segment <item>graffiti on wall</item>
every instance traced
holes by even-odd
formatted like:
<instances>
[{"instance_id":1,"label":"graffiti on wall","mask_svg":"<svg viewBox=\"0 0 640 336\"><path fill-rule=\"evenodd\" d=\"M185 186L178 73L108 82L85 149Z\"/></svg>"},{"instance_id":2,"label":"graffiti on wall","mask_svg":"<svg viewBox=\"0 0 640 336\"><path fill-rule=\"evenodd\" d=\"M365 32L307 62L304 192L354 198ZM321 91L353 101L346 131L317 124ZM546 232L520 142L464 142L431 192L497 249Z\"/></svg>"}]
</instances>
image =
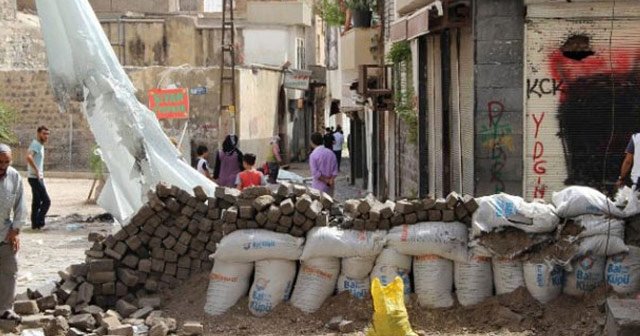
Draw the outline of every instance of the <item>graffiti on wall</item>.
<instances>
[{"instance_id":1,"label":"graffiti on wall","mask_svg":"<svg viewBox=\"0 0 640 336\"><path fill-rule=\"evenodd\" d=\"M481 144L483 148L491 153L491 166L490 171L491 177L490 182L494 189L495 193L505 192L505 183L503 176L507 161L510 153L514 152L514 141L512 129L510 124L503 120L505 107L500 101L492 101L488 103L487 113L488 117L487 120L488 124L482 124L479 132Z\"/></svg>"},{"instance_id":2,"label":"graffiti on wall","mask_svg":"<svg viewBox=\"0 0 640 336\"><path fill-rule=\"evenodd\" d=\"M625 45L616 46L615 39L610 48L608 42L592 45L594 38L584 35L564 36L565 42L560 47L550 48L540 56L529 54L531 74L526 80L528 138L527 155L528 197L541 198L550 196L548 190L557 190L566 185L586 185L605 191L611 191L613 183L619 174L626 146L632 134L640 130L640 50L633 50Z\"/></svg>"},{"instance_id":3,"label":"graffiti on wall","mask_svg":"<svg viewBox=\"0 0 640 336\"><path fill-rule=\"evenodd\" d=\"M531 114L534 125L534 137L535 142L533 148L532 158L533 162L532 166L533 168L533 173L536 179L534 187L533 198L544 198L546 193L546 186L543 179L546 172L546 166L547 162L544 157L544 143L540 134L540 129L545 117L545 113L543 112L539 114Z\"/></svg>"}]
</instances>

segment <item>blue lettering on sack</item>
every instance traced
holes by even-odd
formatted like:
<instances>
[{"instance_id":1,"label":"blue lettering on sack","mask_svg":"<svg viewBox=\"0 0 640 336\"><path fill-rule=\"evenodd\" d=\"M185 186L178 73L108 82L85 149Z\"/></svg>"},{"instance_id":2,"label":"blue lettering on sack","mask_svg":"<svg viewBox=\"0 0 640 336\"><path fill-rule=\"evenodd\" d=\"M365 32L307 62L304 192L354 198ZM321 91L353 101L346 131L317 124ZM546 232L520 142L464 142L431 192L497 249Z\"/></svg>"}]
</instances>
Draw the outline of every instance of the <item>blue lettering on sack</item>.
<instances>
[{"instance_id":1,"label":"blue lettering on sack","mask_svg":"<svg viewBox=\"0 0 640 336\"><path fill-rule=\"evenodd\" d=\"M270 300L271 296L263 291L262 288L254 291L252 295L252 299L250 302L250 309L256 312L271 312L272 308Z\"/></svg>"},{"instance_id":2,"label":"blue lettering on sack","mask_svg":"<svg viewBox=\"0 0 640 336\"><path fill-rule=\"evenodd\" d=\"M551 272L551 277L552 285L555 286L561 286L563 285L564 277L563 269L561 267L557 266L556 265Z\"/></svg>"},{"instance_id":3,"label":"blue lettering on sack","mask_svg":"<svg viewBox=\"0 0 640 336\"><path fill-rule=\"evenodd\" d=\"M516 214L515 204L511 201L507 199L502 198L498 198L496 202L496 217L501 218L506 218Z\"/></svg>"},{"instance_id":4,"label":"blue lettering on sack","mask_svg":"<svg viewBox=\"0 0 640 336\"><path fill-rule=\"evenodd\" d=\"M628 274L608 274L607 277L607 282L611 285L619 286L628 285L630 284L630 275Z\"/></svg>"},{"instance_id":5,"label":"blue lettering on sack","mask_svg":"<svg viewBox=\"0 0 640 336\"><path fill-rule=\"evenodd\" d=\"M250 242L244 245L243 248L245 250L253 249L257 249L272 248L276 246L276 242L271 240L267 240L263 241L258 241Z\"/></svg>"}]
</instances>

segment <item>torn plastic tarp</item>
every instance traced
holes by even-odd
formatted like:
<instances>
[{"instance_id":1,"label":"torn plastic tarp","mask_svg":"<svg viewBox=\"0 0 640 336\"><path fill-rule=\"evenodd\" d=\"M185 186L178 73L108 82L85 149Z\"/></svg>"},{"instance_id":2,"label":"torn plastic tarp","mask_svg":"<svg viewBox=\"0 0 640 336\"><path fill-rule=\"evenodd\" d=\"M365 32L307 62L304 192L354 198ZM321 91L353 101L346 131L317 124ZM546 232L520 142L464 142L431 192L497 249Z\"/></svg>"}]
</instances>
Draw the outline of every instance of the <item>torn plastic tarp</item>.
<instances>
[{"instance_id":1,"label":"torn plastic tarp","mask_svg":"<svg viewBox=\"0 0 640 336\"><path fill-rule=\"evenodd\" d=\"M134 94L136 90L121 66L90 5L87 0L67 0L63 1L37 0L37 7L47 52L51 83L55 96L62 105L82 94L84 99L84 111L111 176L97 202L123 224L146 202L146 193L161 181L189 190L198 185L203 186L206 192L213 195L216 184L204 177L182 160L181 155L166 136L153 112L138 101Z\"/></svg>"}]
</instances>

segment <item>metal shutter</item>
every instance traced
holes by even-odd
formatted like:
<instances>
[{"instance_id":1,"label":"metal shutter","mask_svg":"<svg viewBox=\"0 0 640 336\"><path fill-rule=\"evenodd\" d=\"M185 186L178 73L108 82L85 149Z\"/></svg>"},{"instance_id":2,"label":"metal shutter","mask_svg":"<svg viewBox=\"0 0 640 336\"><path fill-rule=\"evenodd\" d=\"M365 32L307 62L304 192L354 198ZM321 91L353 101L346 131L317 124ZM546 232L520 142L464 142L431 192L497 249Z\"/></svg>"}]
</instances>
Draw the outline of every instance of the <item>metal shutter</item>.
<instances>
[{"instance_id":1,"label":"metal shutter","mask_svg":"<svg viewBox=\"0 0 640 336\"><path fill-rule=\"evenodd\" d=\"M526 198L539 197L549 199L552 192L562 189L568 184L586 185L601 189L611 185L618 175L625 148L631 134L640 130L640 78L637 73L640 68L640 10L635 1L617 1L612 31L612 2L566 3L529 5L525 32L525 88L524 185Z\"/></svg>"}]
</instances>

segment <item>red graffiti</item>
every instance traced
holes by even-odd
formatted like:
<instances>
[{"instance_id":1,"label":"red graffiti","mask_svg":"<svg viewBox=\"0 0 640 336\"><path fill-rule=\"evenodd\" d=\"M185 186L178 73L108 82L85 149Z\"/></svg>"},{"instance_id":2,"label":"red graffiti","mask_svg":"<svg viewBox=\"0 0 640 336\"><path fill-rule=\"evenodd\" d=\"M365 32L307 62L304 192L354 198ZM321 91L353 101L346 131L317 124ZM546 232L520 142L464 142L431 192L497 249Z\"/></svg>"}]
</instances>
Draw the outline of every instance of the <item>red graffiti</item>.
<instances>
[{"instance_id":1,"label":"red graffiti","mask_svg":"<svg viewBox=\"0 0 640 336\"><path fill-rule=\"evenodd\" d=\"M546 167L547 161L543 159L544 155L544 144L539 138L540 131L540 127L543 121L545 116L544 111L539 115L531 114L535 125L534 135L535 143L534 143L532 156L533 162L533 171L536 176L537 174L537 180L535 184L534 189L533 198L544 198L546 191L546 187L542 183L542 178L546 173Z\"/></svg>"},{"instance_id":2,"label":"red graffiti","mask_svg":"<svg viewBox=\"0 0 640 336\"><path fill-rule=\"evenodd\" d=\"M500 102L496 101L492 101L488 103L488 109L489 123L491 127L492 127L497 124L500 120L504 111L504 105Z\"/></svg>"},{"instance_id":3,"label":"red graffiti","mask_svg":"<svg viewBox=\"0 0 640 336\"><path fill-rule=\"evenodd\" d=\"M633 53L626 49L598 52L587 58L579 60L575 60L564 56L562 51L557 49L549 54L549 66L552 77L555 81L562 82L574 82L579 79L601 74L612 74L623 75L633 71L637 62L640 57L640 51ZM560 102L565 101L566 97L565 93L561 91L560 96ZM609 62L612 55L615 62Z\"/></svg>"}]
</instances>

